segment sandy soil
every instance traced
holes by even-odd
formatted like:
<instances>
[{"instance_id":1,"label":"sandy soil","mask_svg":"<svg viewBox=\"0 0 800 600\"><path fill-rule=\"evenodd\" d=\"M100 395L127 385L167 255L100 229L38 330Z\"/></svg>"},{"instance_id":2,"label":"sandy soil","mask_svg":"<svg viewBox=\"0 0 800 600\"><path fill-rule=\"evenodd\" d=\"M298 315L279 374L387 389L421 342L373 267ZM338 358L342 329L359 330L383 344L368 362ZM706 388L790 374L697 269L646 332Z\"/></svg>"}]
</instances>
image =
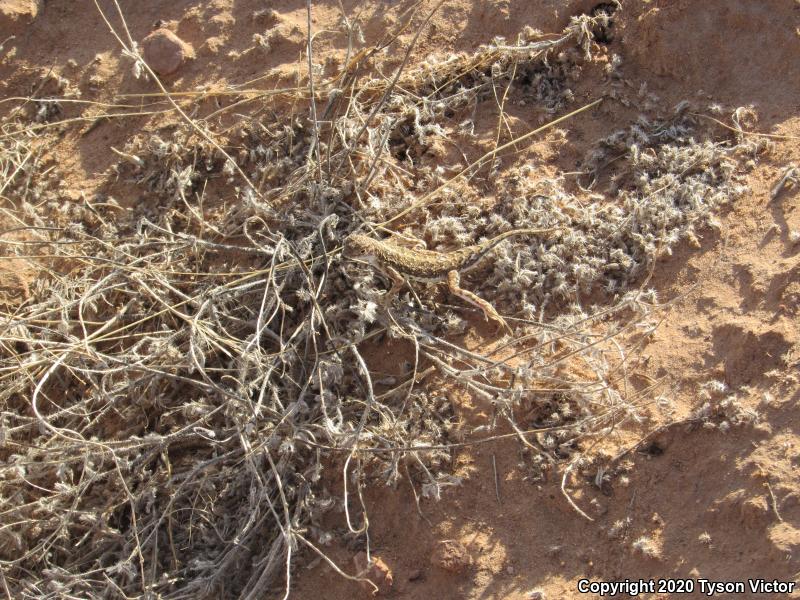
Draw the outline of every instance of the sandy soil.
<instances>
[{"instance_id":1,"label":"sandy soil","mask_svg":"<svg viewBox=\"0 0 800 600\"><path fill-rule=\"evenodd\" d=\"M703 105L752 106L759 117L752 130L772 135L770 153L755 157L747 181L750 190L718 216L719 227L702 230L698 247L684 246L659 261L651 282L662 300L676 299L642 354L641 375L664 380L676 419L690 414L705 402L700 388L709 381L724 381L744 409L757 414L752 423L720 429L681 425L667 428L631 455L626 476L601 489L574 477L568 485L572 498L594 521L583 518L568 505L556 480L531 482L518 467L520 447L514 439L467 448L457 454L457 472L466 477L461 487L449 488L439 502L423 499L418 513L410 486L368 492L372 548L393 571L392 598L577 598L578 579L689 577L725 581L759 578L795 581L800 574L800 361L800 287L798 185L772 197L772 188L790 163L800 164L800 4L791 0L626 1L600 53L620 56L622 78L630 90L645 88L665 111L684 99ZM172 92L241 84L264 89L288 84L303 67L306 26L305 3L289 0L269 3L242 0L122 2L132 37L141 41L159 21L193 46L194 56L163 81ZM154 90L153 84L133 78L130 65L91 2L48 0L39 6L22 0L0 0L0 42L14 34L0 53L0 97L8 99L39 93L100 102ZM68 204L103 189L127 206L140 200L135 189L114 174L120 158L108 148L123 149L135 136L170 126L171 117L148 115L119 121L78 121L63 133L43 136L54 187ZM421 37L412 57L470 50L500 34L512 39L526 24L550 33L560 31L573 15L593 9L593 2L544 0L476 2L446 0ZM638 109L609 102L599 111L578 116L532 146L526 158L544 173L574 170L589 141L631 122ZM319 562L297 572L293 598L349 598L366 593ZM316 59L330 73L338 68L346 47L342 37L331 34L341 15L338 2L313 2ZM344 1L344 13L360 20L366 40L375 41L396 26L409 1ZM6 260L0 263L0 292L7 307L23 301L37 265ZM454 574L432 563L431 556L441 540L458 540L472 559ZM541 122L538 107L517 105L508 108L511 127L518 136ZM405 32L377 62L391 73L414 32ZM465 423L476 424L490 409L465 396L457 401ZM635 442L648 428L616 434L605 442L609 456ZM370 367L384 373L399 362L394 349L376 347ZM490 137L497 120L497 106L489 102L475 120ZM588 75L574 91L578 102L594 99L599 76ZM100 114L104 108L63 103L61 118ZM333 541L330 555L348 568L357 549ZM224 99L198 100L195 116L208 115L226 104ZM267 36L269 49L253 43L255 33ZM146 97L129 98L147 112ZM20 101L4 101L0 108L5 112ZM643 595L648 598L680 597L665 593ZM261 108L246 104L241 110L250 113ZM99 2L110 15L113 3ZM719 137L732 133L719 126ZM236 121L229 111L222 121Z\"/></svg>"}]
</instances>

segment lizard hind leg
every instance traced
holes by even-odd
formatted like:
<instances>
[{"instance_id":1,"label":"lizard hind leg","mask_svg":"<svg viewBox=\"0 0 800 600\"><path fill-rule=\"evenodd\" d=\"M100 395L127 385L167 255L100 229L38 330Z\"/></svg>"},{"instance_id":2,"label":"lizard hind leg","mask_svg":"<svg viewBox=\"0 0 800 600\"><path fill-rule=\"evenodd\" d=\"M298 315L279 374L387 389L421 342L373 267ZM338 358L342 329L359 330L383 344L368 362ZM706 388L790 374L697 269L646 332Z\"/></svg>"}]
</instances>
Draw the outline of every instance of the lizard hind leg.
<instances>
[{"instance_id":1,"label":"lizard hind leg","mask_svg":"<svg viewBox=\"0 0 800 600\"><path fill-rule=\"evenodd\" d=\"M447 280L449 291L454 295L462 299L468 303L481 309L487 319L491 319L497 323L505 330L511 334L511 329L505 320L488 301L481 298L472 292L461 288L460 283L460 276L457 270L451 270L447 276Z\"/></svg>"}]
</instances>

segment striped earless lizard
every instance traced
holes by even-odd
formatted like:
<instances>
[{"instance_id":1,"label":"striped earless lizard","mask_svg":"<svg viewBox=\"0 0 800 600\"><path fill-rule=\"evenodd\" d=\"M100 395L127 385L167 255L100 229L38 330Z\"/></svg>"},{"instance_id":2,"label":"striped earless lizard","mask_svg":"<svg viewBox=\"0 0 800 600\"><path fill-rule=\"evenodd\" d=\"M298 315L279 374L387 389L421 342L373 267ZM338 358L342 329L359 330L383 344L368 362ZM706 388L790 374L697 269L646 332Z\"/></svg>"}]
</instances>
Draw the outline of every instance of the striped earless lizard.
<instances>
[{"instance_id":1,"label":"striped earless lizard","mask_svg":"<svg viewBox=\"0 0 800 600\"><path fill-rule=\"evenodd\" d=\"M496 245L513 236L534 235L549 233L560 229L521 229L511 230L478 244L471 245L449 252L439 252L427 250L405 248L387 241L380 241L361 234L352 234L346 238L343 247L344 256L351 259L362 259L391 278L393 285L385 297L384 302L388 302L401 288L406 280L417 280L431 283L446 282L451 293L482 310L486 318L494 320L507 331L511 331L509 326L490 303L471 292L460 287L460 275L476 266Z\"/></svg>"}]
</instances>

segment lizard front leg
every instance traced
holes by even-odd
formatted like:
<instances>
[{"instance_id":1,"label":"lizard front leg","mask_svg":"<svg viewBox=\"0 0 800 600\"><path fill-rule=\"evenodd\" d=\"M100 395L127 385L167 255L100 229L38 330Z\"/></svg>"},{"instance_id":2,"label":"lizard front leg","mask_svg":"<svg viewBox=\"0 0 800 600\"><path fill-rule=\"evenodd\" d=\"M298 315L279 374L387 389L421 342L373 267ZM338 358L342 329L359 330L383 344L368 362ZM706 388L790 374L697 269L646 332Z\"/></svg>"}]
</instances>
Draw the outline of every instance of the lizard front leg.
<instances>
[{"instance_id":1,"label":"lizard front leg","mask_svg":"<svg viewBox=\"0 0 800 600\"><path fill-rule=\"evenodd\" d=\"M386 266L383 270L388 277L392 280L392 287L384 295L382 299L383 306L388 306L392 298L399 293L405 283L405 279L396 269Z\"/></svg>"},{"instance_id":2,"label":"lizard front leg","mask_svg":"<svg viewBox=\"0 0 800 600\"><path fill-rule=\"evenodd\" d=\"M471 292L460 287L460 276L457 270L448 271L447 280L449 290L452 294L481 309L484 313L485 317L493 320L509 333L512 333L512 330L503 318L490 303Z\"/></svg>"}]
</instances>

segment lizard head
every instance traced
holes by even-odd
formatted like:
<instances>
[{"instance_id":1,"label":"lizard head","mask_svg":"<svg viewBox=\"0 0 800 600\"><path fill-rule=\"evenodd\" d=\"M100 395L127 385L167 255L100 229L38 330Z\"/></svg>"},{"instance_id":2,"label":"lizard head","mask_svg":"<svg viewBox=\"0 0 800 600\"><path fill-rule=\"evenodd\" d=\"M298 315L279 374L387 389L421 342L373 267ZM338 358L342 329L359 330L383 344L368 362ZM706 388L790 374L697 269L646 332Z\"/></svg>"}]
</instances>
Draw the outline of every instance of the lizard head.
<instances>
[{"instance_id":1,"label":"lizard head","mask_svg":"<svg viewBox=\"0 0 800 600\"><path fill-rule=\"evenodd\" d=\"M367 236L359 234L352 234L345 239L343 246L343 257L350 259L367 259L374 254L374 248L376 241Z\"/></svg>"}]
</instances>

